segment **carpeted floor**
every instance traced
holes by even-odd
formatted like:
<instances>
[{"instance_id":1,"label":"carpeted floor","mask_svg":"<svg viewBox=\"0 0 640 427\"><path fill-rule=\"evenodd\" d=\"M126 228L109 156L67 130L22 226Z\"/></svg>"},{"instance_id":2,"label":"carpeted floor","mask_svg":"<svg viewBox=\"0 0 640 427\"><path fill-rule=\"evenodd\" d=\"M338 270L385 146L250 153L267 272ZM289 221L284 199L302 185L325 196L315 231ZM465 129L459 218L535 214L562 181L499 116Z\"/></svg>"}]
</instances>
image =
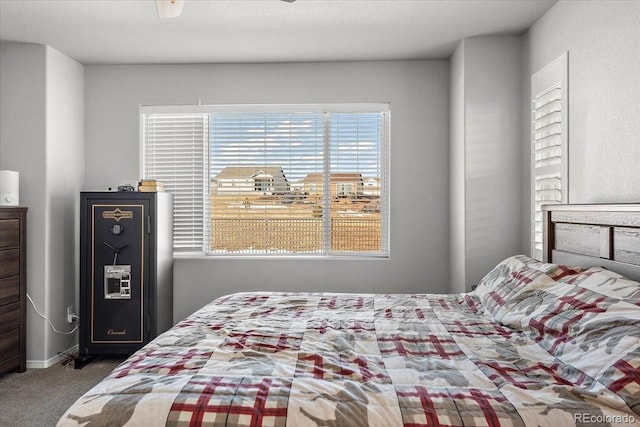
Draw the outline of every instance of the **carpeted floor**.
<instances>
[{"instance_id":1,"label":"carpeted floor","mask_svg":"<svg viewBox=\"0 0 640 427\"><path fill-rule=\"evenodd\" d=\"M73 402L111 372L125 357L116 358L98 358L81 369L75 370L73 364L64 365L60 362L46 369L29 369L23 373L10 373L0 374L0 425L4 427L40 427L55 426L58 420Z\"/></svg>"}]
</instances>

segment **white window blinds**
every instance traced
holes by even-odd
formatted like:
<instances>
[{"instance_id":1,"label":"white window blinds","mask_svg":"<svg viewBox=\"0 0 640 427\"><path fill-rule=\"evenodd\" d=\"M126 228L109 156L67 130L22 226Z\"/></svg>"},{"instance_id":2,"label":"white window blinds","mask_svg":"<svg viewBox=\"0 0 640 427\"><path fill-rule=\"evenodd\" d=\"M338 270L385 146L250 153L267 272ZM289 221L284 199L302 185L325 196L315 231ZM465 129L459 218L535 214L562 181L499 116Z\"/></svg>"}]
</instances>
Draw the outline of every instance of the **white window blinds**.
<instances>
[{"instance_id":1,"label":"white window blinds","mask_svg":"<svg viewBox=\"0 0 640 427\"><path fill-rule=\"evenodd\" d=\"M203 251L206 205L205 201L208 190L208 182L205 168L207 159L206 140L207 116L202 114L143 114L143 169L142 176L146 179L155 179L164 183L167 191L173 194L174 210L174 249L178 251Z\"/></svg>"},{"instance_id":2,"label":"white window blinds","mask_svg":"<svg viewBox=\"0 0 640 427\"><path fill-rule=\"evenodd\" d=\"M293 108L278 110L271 106L262 111L220 106L198 107L198 114L175 114L143 113L144 176L165 182L167 190L174 193L176 222L175 231L176 250L193 250L215 255L254 255L287 254L388 256L388 185L388 112L384 110L344 112L341 105L335 113L329 108L315 108L308 112L295 112Z\"/></svg>"},{"instance_id":3,"label":"white window blinds","mask_svg":"<svg viewBox=\"0 0 640 427\"><path fill-rule=\"evenodd\" d=\"M383 167L385 160L384 113L307 113L263 112L259 113L217 113L209 116L210 133L211 209L211 253L227 254L360 254L387 255L385 207L381 193L386 172Z\"/></svg>"},{"instance_id":4,"label":"white window blinds","mask_svg":"<svg viewBox=\"0 0 640 427\"><path fill-rule=\"evenodd\" d=\"M389 146L385 142L385 122L383 114L348 114L338 113L330 116L330 163L329 167L331 192L333 197L329 204L332 210L331 237L331 252L379 252L386 255L388 251L387 244L387 229L384 223L388 217L388 206L386 202L387 150Z\"/></svg>"},{"instance_id":5,"label":"white window blinds","mask_svg":"<svg viewBox=\"0 0 640 427\"><path fill-rule=\"evenodd\" d=\"M212 179L211 196L211 252L220 254L323 253L323 208L316 188L311 191L308 177L317 174L321 176L324 166L324 116L319 113L298 114L285 112L259 113L220 113L210 115L210 170ZM322 189L322 179L319 183Z\"/></svg>"},{"instance_id":6,"label":"white window blinds","mask_svg":"<svg viewBox=\"0 0 640 427\"><path fill-rule=\"evenodd\" d=\"M567 58L565 54L532 76L532 196L533 210L532 233L532 253L535 258L542 259L543 253L543 219L541 205L567 203L567 163L567 151L568 145L567 128Z\"/></svg>"}]
</instances>

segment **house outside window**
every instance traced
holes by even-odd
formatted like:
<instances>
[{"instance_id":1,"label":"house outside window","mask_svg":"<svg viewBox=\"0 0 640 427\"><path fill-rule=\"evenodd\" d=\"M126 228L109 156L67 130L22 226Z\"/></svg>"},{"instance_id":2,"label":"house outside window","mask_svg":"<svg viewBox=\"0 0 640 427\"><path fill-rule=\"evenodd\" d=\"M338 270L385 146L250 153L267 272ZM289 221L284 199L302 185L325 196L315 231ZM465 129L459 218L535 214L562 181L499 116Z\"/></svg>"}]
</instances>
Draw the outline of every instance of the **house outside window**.
<instances>
[{"instance_id":1,"label":"house outside window","mask_svg":"<svg viewBox=\"0 0 640 427\"><path fill-rule=\"evenodd\" d=\"M346 255L388 257L388 127L389 117L388 104L340 104L332 106L211 106L177 107L142 107L143 177L164 181L168 192L174 192L175 218L175 252L198 252L210 255L303 255L326 256ZM376 192L365 194L366 182L376 182ZM173 165L168 159L177 159Z\"/></svg>"}]
</instances>

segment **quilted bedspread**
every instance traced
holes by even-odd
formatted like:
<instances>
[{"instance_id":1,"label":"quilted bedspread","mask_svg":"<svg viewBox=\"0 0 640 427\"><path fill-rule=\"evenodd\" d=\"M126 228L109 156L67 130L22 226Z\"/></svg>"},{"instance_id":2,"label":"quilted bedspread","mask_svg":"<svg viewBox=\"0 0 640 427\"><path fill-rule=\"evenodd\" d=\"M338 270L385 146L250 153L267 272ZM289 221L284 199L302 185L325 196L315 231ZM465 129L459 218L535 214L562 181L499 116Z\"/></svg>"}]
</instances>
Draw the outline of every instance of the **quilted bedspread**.
<instances>
[{"instance_id":1,"label":"quilted bedspread","mask_svg":"<svg viewBox=\"0 0 640 427\"><path fill-rule=\"evenodd\" d=\"M450 295L405 295L310 293L236 293L213 301L163 334L130 357L80 399L61 417L58 426L195 426L200 425L223 426L552 426L639 425L640 417L640 284L601 269L582 270L539 263L519 255L506 260L484 278L474 293Z\"/></svg>"}]
</instances>

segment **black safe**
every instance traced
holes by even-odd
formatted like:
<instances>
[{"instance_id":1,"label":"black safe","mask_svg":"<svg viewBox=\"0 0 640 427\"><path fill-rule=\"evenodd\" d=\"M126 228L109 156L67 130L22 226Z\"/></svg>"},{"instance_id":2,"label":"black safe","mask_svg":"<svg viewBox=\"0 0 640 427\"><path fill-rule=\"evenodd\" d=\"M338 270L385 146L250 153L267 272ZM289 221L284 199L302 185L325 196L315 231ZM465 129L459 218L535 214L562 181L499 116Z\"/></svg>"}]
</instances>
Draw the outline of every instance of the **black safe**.
<instances>
[{"instance_id":1,"label":"black safe","mask_svg":"<svg viewBox=\"0 0 640 427\"><path fill-rule=\"evenodd\" d=\"M79 359L87 358L95 355L130 354L172 326L173 289L173 209L172 198L169 193L123 192L82 192L80 211L80 320Z\"/></svg>"}]
</instances>

